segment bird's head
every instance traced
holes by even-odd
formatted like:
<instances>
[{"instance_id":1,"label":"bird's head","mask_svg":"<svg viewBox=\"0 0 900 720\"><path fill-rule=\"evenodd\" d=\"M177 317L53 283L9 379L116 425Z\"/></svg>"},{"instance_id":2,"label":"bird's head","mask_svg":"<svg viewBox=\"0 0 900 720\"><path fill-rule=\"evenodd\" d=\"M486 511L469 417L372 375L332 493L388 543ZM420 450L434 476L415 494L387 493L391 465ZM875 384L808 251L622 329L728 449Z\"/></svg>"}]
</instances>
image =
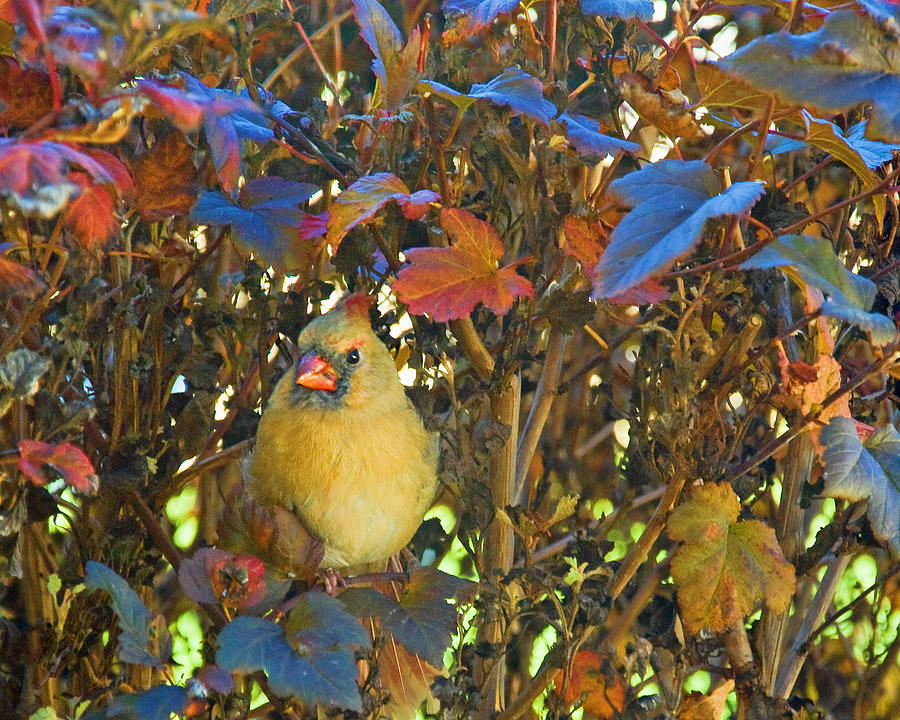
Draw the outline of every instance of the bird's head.
<instances>
[{"instance_id":1,"label":"bird's head","mask_svg":"<svg viewBox=\"0 0 900 720\"><path fill-rule=\"evenodd\" d=\"M398 383L396 371L389 353L372 329L369 318L372 299L362 294L352 294L343 299L330 311L307 325L298 338L299 359L294 368L289 394L292 401L299 405L333 409L364 404L386 390L386 383Z\"/></svg>"}]
</instances>

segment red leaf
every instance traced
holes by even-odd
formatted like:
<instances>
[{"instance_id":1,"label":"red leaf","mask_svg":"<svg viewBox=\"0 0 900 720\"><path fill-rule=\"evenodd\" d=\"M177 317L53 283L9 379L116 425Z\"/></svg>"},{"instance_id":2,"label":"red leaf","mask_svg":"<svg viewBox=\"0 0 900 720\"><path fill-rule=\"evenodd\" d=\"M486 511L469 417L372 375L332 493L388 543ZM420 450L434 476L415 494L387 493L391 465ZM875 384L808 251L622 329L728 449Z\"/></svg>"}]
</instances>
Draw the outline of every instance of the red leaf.
<instances>
[{"instance_id":1,"label":"red leaf","mask_svg":"<svg viewBox=\"0 0 900 720\"><path fill-rule=\"evenodd\" d=\"M41 43L47 43L47 36L44 28L41 10L40 6L36 0L12 0L12 4L20 22L22 22L30 36Z\"/></svg>"},{"instance_id":2,"label":"red leaf","mask_svg":"<svg viewBox=\"0 0 900 720\"><path fill-rule=\"evenodd\" d=\"M49 77L46 72L36 69L22 69L15 59L4 55L0 60L0 106L3 110L0 114L0 128L27 128L52 110L52 96Z\"/></svg>"},{"instance_id":3,"label":"red leaf","mask_svg":"<svg viewBox=\"0 0 900 720\"><path fill-rule=\"evenodd\" d=\"M610 303L618 305L637 305L656 304L669 297L671 292L655 278L650 278L618 295L606 298Z\"/></svg>"},{"instance_id":4,"label":"red leaf","mask_svg":"<svg viewBox=\"0 0 900 720\"><path fill-rule=\"evenodd\" d=\"M329 214L327 211L319 215L306 214L301 221L299 229L299 235L301 240L310 240L321 237L326 233Z\"/></svg>"},{"instance_id":5,"label":"red leaf","mask_svg":"<svg viewBox=\"0 0 900 720\"><path fill-rule=\"evenodd\" d=\"M120 159L108 151L97 148L86 148L83 152L98 163L108 174L112 180L112 186L118 196L124 199L133 199L135 192L135 186L130 173Z\"/></svg>"},{"instance_id":6,"label":"red leaf","mask_svg":"<svg viewBox=\"0 0 900 720\"><path fill-rule=\"evenodd\" d=\"M65 215L65 224L74 234L79 244L86 248L105 243L111 238L119 226L115 213L114 199L106 188L87 182L87 176L80 173L72 173L72 179L83 188L78 197L68 205Z\"/></svg>"},{"instance_id":7,"label":"red leaf","mask_svg":"<svg viewBox=\"0 0 900 720\"><path fill-rule=\"evenodd\" d=\"M0 257L0 296L9 296L13 294L18 294L27 297L34 295L40 286L41 281L39 276L34 270L6 258Z\"/></svg>"},{"instance_id":8,"label":"red leaf","mask_svg":"<svg viewBox=\"0 0 900 720\"><path fill-rule=\"evenodd\" d=\"M204 99L193 97L175 87L158 83L148 80L140 80L137 88L152 101L166 116L175 126L184 132L190 132L198 129L203 120L206 103Z\"/></svg>"},{"instance_id":9,"label":"red leaf","mask_svg":"<svg viewBox=\"0 0 900 720\"><path fill-rule=\"evenodd\" d=\"M31 440L23 440L18 443L19 460L18 467L34 484L42 485L57 477L61 478L70 486L82 493L91 494L95 493L99 482L93 466L82 450L67 442L55 445Z\"/></svg>"},{"instance_id":10,"label":"red leaf","mask_svg":"<svg viewBox=\"0 0 900 720\"><path fill-rule=\"evenodd\" d=\"M429 313L437 322L466 317L480 301L498 315L508 312L516 296L533 297L534 291L531 282L516 273L515 269L522 261L498 268L498 263L504 253L504 247L496 230L488 223L477 218L470 212L458 209L444 208L441 213L441 224L454 241L452 246L444 248L415 248L405 251L411 264L399 272L393 288L398 297L409 306L409 311L414 314Z\"/></svg>"},{"instance_id":11,"label":"red leaf","mask_svg":"<svg viewBox=\"0 0 900 720\"><path fill-rule=\"evenodd\" d=\"M216 558L211 557L205 562L207 571L214 595L224 606L241 609L251 607L262 601L266 592L266 584L264 579L265 569L261 560L252 555L236 556L226 552L224 555Z\"/></svg>"},{"instance_id":12,"label":"red leaf","mask_svg":"<svg viewBox=\"0 0 900 720\"><path fill-rule=\"evenodd\" d=\"M403 181L390 173L377 173L359 179L338 196L331 208L328 224L327 241L335 249L345 235L360 223L371 220L379 210L392 201L397 202L404 215L411 219L418 219L426 212L429 202L440 202L440 195L429 190L422 190L411 194Z\"/></svg>"}]
</instances>

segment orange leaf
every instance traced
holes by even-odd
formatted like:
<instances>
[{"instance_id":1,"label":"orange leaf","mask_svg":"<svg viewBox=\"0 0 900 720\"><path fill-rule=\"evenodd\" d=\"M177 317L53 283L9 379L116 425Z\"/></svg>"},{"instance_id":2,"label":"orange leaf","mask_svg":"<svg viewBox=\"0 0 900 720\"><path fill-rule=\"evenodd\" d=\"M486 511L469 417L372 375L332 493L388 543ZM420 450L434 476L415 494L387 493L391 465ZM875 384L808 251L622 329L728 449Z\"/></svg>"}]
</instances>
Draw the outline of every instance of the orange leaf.
<instances>
[{"instance_id":1,"label":"orange leaf","mask_svg":"<svg viewBox=\"0 0 900 720\"><path fill-rule=\"evenodd\" d=\"M610 669L605 671L603 660L595 653L589 650L579 650L573 660L570 676L562 699L569 705L584 696L583 708L585 712L601 720L612 720L623 710L625 702L625 686L619 675ZM559 687L555 692L560 693Z\"/></svg>"},{"instance_id":2,"label":"orange leaf","mask_svg":"<svg viewBox=\"0 0 900 720\"><path fill-rule=\"evenodd\" d=\"M55 445L31 440L23 440L18 443L19 458L18 463L19 468L34 484L43 485L59 476L70 486L82 493L91 494L97 492L98 480L93 465L83 451L68 442Z\"/></svg>"},{"instance_id":3,"label":"orange leaf","mask_svg":"<svg viewBox=\"0 0 900 720\"><path fill-rule=\"evenodd\" d=\"M563 252L580 260L585 268L591 268L596 265L603 250L606 246L608 238L599 221L591 221L583 217L569 216L565 217L563 225L564 235Z\"/></svg>"},{"instance_id":4,"label":"orange leaf","mask_svg":"<svg viewBox=\"0 0 900 720\"><path fill-rule=\"evenodd\" d=\"M329 211L326 240L335 249L347 233L361 223L372 220L378 211L392 201L396 202L405 216L410 219L419 219L427 210L429 203L440 201L440 196L429 190L420 190L412 194L403 181L390 173L379 173L368 176L361 177L336 198Z\"/></svg>"},{"instance_id":5,"label":"orange leaf","mask_svg":"<svg viewBox=\"0 0 900 720\"><path fill-rule=\"evenodd\" d=\"M144 222L154 222L176 215L186 214L193 206L197 198L195 183L196 171L193 162L193 150L180 132L170 132L155 143L149 151L129 162L135 180L137 197L136 206Z\"/></svg>"},{"instance_id":6,"label":"orange leaf","mask_svg":"<svg viewBox=\"0 0 900 720\"><path fill-rule=\"evenodd\" d=\"M729 679L721 684L707 695L697 692L693 692L682 701L678 711L678 720L721 720L727 698L734 688L734 679Z\"/></svg>"},{"instance_id":7,"label":"orange leaf","mask_svg":"<svg viewBox=\"0 0 900 720\"><path fill-rule=\"evenodd\" d=\"M393 288L398 297L409 306L409 311L414 314L430 314L437 322L466 317L478 303L483 303L497 315L508 313L516 296L533 297L534 291L531 282L516 273L515 269L522 260L498 269L498 264L504 253L504 247L496 230L488 223L477 218L470 212L458 209L443 208L441 212L441 224L453 241L453 245L445 248L415 248L405 251L411 264L399 272Z\"/></svg>"}]
</instances>

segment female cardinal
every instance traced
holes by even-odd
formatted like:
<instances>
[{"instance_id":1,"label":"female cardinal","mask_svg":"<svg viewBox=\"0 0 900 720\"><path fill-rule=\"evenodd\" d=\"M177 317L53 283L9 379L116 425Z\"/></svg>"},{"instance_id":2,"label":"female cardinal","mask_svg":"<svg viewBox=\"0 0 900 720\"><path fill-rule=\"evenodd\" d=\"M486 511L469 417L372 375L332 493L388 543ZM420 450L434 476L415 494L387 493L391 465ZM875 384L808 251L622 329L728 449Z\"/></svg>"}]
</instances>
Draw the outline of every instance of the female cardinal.
<instances>
[{"instance_id":1,"label":"female cardinal","mask_svg":"<svg viewBox=\"0 0 900 720\"><path fill-rule=\"evenodd\" d=\"M369 299L356 293L345 298L329 312L311 322L298 338L300 359L277 384L259 423L254 452L245 465L245 485L260 501L292 509L307 529L324 541L323 567L336 568L372 563L392 556L409 542L435 494L438 452L436 435L427 431L404 391L387 348L374 333L369 322Z\"/></svg>"}]
</instances>

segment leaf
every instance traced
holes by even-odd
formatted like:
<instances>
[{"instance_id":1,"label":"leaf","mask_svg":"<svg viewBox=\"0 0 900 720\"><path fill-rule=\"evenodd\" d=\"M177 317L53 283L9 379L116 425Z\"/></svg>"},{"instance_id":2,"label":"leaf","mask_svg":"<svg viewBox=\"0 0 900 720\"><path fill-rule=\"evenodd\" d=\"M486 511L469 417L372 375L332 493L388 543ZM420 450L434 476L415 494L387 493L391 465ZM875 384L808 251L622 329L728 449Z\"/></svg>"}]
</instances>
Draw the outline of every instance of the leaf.
<instances>
[{"instance_id":1,"label":"leaf","mask_svg":"<svg viewBox=\"0 0 900 720\"><path fill-rule=\"evenodd\" d=\"M197 191L194 185L196 173L193 161L193 150L181 133L170 131L155 143L149 151L136 157L129 163L136 187L136 208L145 222L155 222L172 216L186 214L194 205L197 199Z\"/></svg>"},{"instance_id":2,"label":"leaf","mask_svg":"<svg viewBox=\"0 0 900 720\"><path fill-rule=\"evenodd\" d=\"M265 596L267 588L264 578L265 569L261 561L253 555L236 556L224 550L211 548L202 548L196 552L192 558L184 560L178 570L179 583L187 596L199 602L211 604L221 604L227 607L241 609L253 607L261 602Z\"/></svg>"},{"instance_id":3,"label":"leaf","mask_svg":"<svg viewBox=\"0 0 900 720\"><path fill-rule=\"evenodd\" d=\"M274 137L264 113L248 96L241 96L230 91L210 88L186 73L181 74L184 90L149 80L139 80L138 89L158 107L175 126L184 132L191 132L203 126L213 163L219 180L225 193L232 194L237 188L241 173L240 139L244 138L261 142Z\"/></svg>"},{"instance_id":4,"label":"leaf","mask_svg":"<svg viewBox=\"0 0 900 720\"><path fill-rule=\"evenodd\" d=\"M759 520L737 520L741 507L739 499L727 482L694 487L687 501L675 509L670 517L668 531L671 538L682 543L672 561L672 576L678 586L678 601L686 627L694 634L704 629L714 632L722 632L742 621L762 602L776 612L783 612L790 604L795 585L794 568L784 558L772 529Z\"/></svg>"},{"instance_id":5,"label":"leaf","mask_svg":"<svg viewBox=\"0 0 900 720\"><path fill-rule=\"evenodd\" d=\"M701 104L709 108L721 107L747 110L754 112L759 112L766 107L769 100L769 94L725 73L718 65L712 63L705 62L697 64L695 71L695 78L701 98ZM778 105L776 110L784 111L786 106Z\"/></svg>"},{"instance_id":6,"label":"leaf","mask_svg":"<svg viewBox=\"0 0 900 720\"><path fill-rule=\"evenodd\" d=\"M585 15L607 17L615 17L627 20L636 19L648 22L653 19L654 9L652 0L581 0L581 10Z\"/></svg>"},{"instance_id":7,"label":"leaf","mask_svg":"<svg viewBox=\"0 0 900 720\"><path fill-rule=\"evenodd\" d=\"M32 68L23 69L14 58L7 56L0 56L0 108L0 128L12 129L16 128L23 129L29 127L50 112L52 108L52 95L49 76L45 71Z\"/></svg>"},{"instance_id":8,"label":"leaf","mask_svg":"<svg viewBox=\"0 0 900 720\"><path fill-rule=\"evenodd\" d=\"M121 632L118 638L120 659L127 662L156 667L162 667L160 659L149 652L151 613L137 594L122 577L103 564L93 561L87 561L84 585L89 590L104 590L110 593L112 608L118 619Z\"/></svg>"},{"instance_id":9,"label":"leaf","mask_svg":"<svg viewBox=\"0 0 900 720\"><path fill-rule=\"evenodd\" d=\"M472 584L429 567L421 567L411 573L410 579L402 591L399 601L372 588L352 587L340 594L340 600L350 613L360 618L368 617L376 618L400 645L432 666L441 667L443 663L443 656L457 628L457 608L447 602Z\"/></svg>"},{"instance_id":10,"label":"leaf","mask_svg":"<svg viewBox=\"0 0 900 720\"><path fill-rule=\"evenodd\" d=\"M408 652L389 636L378 657L378 675L383 689L388 695L388 701L382 711L384 717L394 720L413 720L421 716L418 711L423 702L431 696L431 685L441 673L439 669L426 663L419 657Z\"/></svg>"},{"instance_id":11,"label":"leaf","mask_svg":"<svg viewBox=\"0 0 900 720\"><path fill-rule=\"evenodd\" d=\"M317 592L306 592L290 614L288 634L271 621L248 616L238 617L227 625L218 635L217 665L231 672L251 673L262 670L267 674L270 688L280 696L294 695L308 705L320 704L341 707L358 712L362 709L356 678L357 674L353 648L368 645L368 636L361 624L344 610L337 600Z\"/></svg>"},{"instance_id":12,"label":"leaf","mask_svg":"<svg viewBox=\"0 0 900 720\"><path fill-rule=\"evenodd\" d=\"M6 298L17 294L27 298L32 297L42 285L41 277L31 268L0 256L0 298ZM6 392L0 385L0 416L3 415L5 406L3 398ZM4 244L0 244L1 252Z\"/></svg>"},{"instance_id":13,"label":"leaf","mask_svg":"<svg viewBox=\"0 0 900 720\"><path fill-rule=\"evenodd\" d=\"M443 33L444 41L449 43L456 42L464 38L478 33L489 26L498 15L512 13L519 6L519 0L445 0L442 7L445 13L457 14L456 25Z\"/></svg>"},{"instance_id":14,"label":"leaf","mask_svg":"<svg viewBox=\"0 0 900 720\"><path fill-rule=\"evenodd\" d=\"M158 685L142 692L133 694L123 694L115 696L107 707L104 716L108 718L120 718L125 717L137 720L169 720L173 714L181 716L188 716L186 712L192 701L184 687L171 685Z\"/></svg>"},{"instance_id":15,"label":"leaf","mask_svg":"<svg viewBox=\"0 0 900 720\"><path fill-rule=\"evenodd\" d=\"M890 424L875 431L863 444L860 440L855 422L851 418L835 417L821 430L820 437L826 447L823 455L825 488L824 496L857 501L868 500L867 513L875 537L888 545L893 555L900 555L900 433Z\"/></svg>"},{"instance_id":16,"label":"leaf","mask_svg":"<svg viewBox=\"0 0 900 720\"><path fill-rule=\"evenodd\" d=\"M863 120L850 127L843 135L846 141L859 155L867 167L873 169L881 167L885 163L891 161L896 153L900 148L900 144L886 143L870 140L865 136L868 120Z\"/></svg>"},{"instance_id":17,"label":"leaf","mask_svg":"<svg viewBox=\"0 0 900 720\"><path fill-rule=\"evenodd\" d=\"M495 104L508 107L513 112L541 123L546 126L557 111L555 105L543 97L541 81L516 67L510 67L485 84L473 84L469 92L469 97L479 100L489 100Z\"/></svg>"},{"instance_id":18,"label":"leaf","mask_svg":"<svg viewBox=\"0 0 900 720\"><path fill-rule=\"evenodd\" d=\"M326 240L332 248L336 248L347 233L361 223L371 221L378 211L390 202L396 202L405 216L410 219L418 219L427 211L429 202L440 202L440 195L429 190L421 190L411 194L404 182L390 173L377 173L372 175L361 177L338 196L331 207L327 224Z\"/></svg>"},{"instance_id":19,"label":"leaf","mask_svg":"<svg viewBox=\"0 0 900 720\"><path fill-rule=\"evenodd\" d=\"M671 138L691 139L701 137L702 133L691 109L684 100L678 100L663 91L642 74L636 73L628 73L619 78L622 96L639 116L662 131Z\"/></svg>"},{"instance_id":20,"label":"leaf","mask_svg":"<svg viewBox=\"0 0 900 720\"><path fill-rule=\"evenodd\" d=\"M813 117L808 111L802 109L801 113L806 125L806 142L828 153L849 167L860 180L863 186L868 189L874 188L880 182L880 178L871 170L861 156L844 135L840 128L828 121ZM875 206L877 219L879 223L883 222L886 209L886 202L883 195L872 195L872 200Z\"/></svg>"},{"instance_id":21,"label":"leaf","mask_svg":"<svg viewBox=\"0 0 900 720\"><path fill-rule=\"evenodd\" d=\"M401 33L387 12L377 0L353 0L354 13L361 30L361 35L373 54L372 69L379 81L387 110L396 110L401 105L418 79L417 62L422 40L418 28L413 31L408 43L404 44Z\"/></svg>"},{"instance_id":22,"label":"leaf","mask_svg":"<svg viewBox=\"0 0 900 720\"><path fill-rule=\"evenodd\" d=\"M14 398L26 399L34 395L39 389L39 379L50 369L50 363L40 355L26 348L20 348L12 351L0 361L0 389L10 392Z\"/></svg>"},{"instance_id":23,"label":"leaf","mask_svg":"<svg viewBox=\"0 0 900 720\"><path fill-rule=\"evenodd\" d=\"M707 694L692 692L683 699L679 707L677 720L722 720L727 698L734 688L734 679L729 678Z\"/></svg>"},{"instance_id":24,"label":"leaf","mask_svg":"<svg viewBox=\"0 0 900 720\"><path fill-rule=\"evenodd\" d=\"M621 203L635 207L619 223L593 272L594 297L611 298L621 295L663 272L697 245L707 220L724 215L739 215L750 209L763 193L763 184L758 182L737 182L717 195L718 180L709 166L700 161L664 160L647 166L610 183L610 191Z\"/></svg>"},{"instance_id":25,"label":"leaf","mask_svg":"<svg viewBox=\"0 0 900 720\"><path fill-rule=\"evenodd\" d=\"M852 10L838 10L828 14L822 27L810 33L796 35L785 32L774 33L757 38L722 60L719 64L729 73L776 94L785 101L813 105L826 112L843 112L863 103L872 102L869 130L875 139L900 142L900 51L894 38L884 32L871 18L859 15Z\"/></svg>"},{"instance_id":26,"label":"leaf","mask_svg":"<svg viewBox=\"0 0 900 720\"><path fill-rule=\"evenodd\" d=\"M790 363L783 350L779 348L779 366L781 377L781 391L778 397L787 407L799 410L804 416L819 408L816 426L812 428L814 446L818 452L823 449L820 440L820 425L826 423L833 417L839 416L850 417L849 400L847 394L822 409L822 404L829 395L840 388L841 380L841 366L830 354L822 353L813 365L798 361Z\"/></svg>"},{"instance_id":27,"label":"leaf","mask_svg":"<svg viewBox=\"0 0 900 720\"><path fill-rule=\"evenodd\" d=\"M78 192L78 186L69 179L67 174L70 165L79 165L97 182L113 184L113 179L103 166L85 153L65 144L47 141L21 141L17 139L0 138L0 196L4 196L25 215L50 218L58 214Z\"/></svg>"},{"instance_id":28,"label":"leaf","mask_svg":"<svg viewBox=\"0 0 900 720\"><path fill-rule=\"evenodd\" d=\"M83 494L95 494L98 488L99 481L92 464L82 450L67 442L55 445L31 440L21 440L18 444L18 465L21 471L33 482L38 485L44 485L48 480L44 471L49 470L53 479L60 477L71 487Z\"/></svg>"},{"instance_id":29,"label":"leaf","mask_svg":"<svg viewBox=\"0 0 900 720\"><path fill-rule=\"evenodd\" d=\"M788 235L777 239L740 265L740 269L790 268L789 275L821 290L827 298L821 307L823 314L854 324L870 334L873 342L882 346L892 341L896 335L896 328L891 319L879 313L869 312L877 294L877 286L870 280L849 271L838 258L828 240L804 235Z\"/></svg>"},{"instance_id":30,"label":"leaf","mask_svg":"<svg viewBox=\"0 0 900 720\"><path fill-rule=\"evenodd\" d=\"M216 225L230 225L233 236L251 251L282 272L294 271L303 266L308 259L311 246L309 242L300 237L300 229L309 214L298 207L312 195L316 188L309 184L292 182L276 177L260 177L249 182L241 189L238 206L219 192L205 192L199 198L190 215L192 221Z\"/></svg>"},{"instance_id":31,"label":"leaf","mask_svg":"<svg viewBox=\"0 0 900 720\"><path fill-rule=\"evenodd\" d=\"M607 243L607 236L599 220L590 221L586 217L567 215L563 221L563 235L564 241L562 249L565 254L573 256L580 260L585 268L594 268Z\"/></svg>"},{"instance_id":32,"label":"leaf","mask_svg":"<svg viewBox=\"0 0 900 720\"><path fill-rule=\"evenodd\" d=\"M608 155L617 156L624 152L634 153L641 149L638 144L623 140L603 134L600 125L597 121L582 115L571 115L567 112L563 112L559 117L559 121L565 126L567 138L577 151L587 158L600 159Z\"/></svg>"},{"instance_id":33,"label":"leaf","mask_svg":"<svg viewBox=\"0 0 900 720\"><path fill-rule=\"evenodd\" d=\"M404 251L410 264L398 273L393 289L399 299L407 304L412 314L430 314L435 320L440 322L467 316L478 303L483 303L497 315L503 315L511 308L515 297L534 297L534 291L531 282L516 273L515 269L522 261L498 269L498 264L504 253L504 247L496 230L488 223L478 219L468 211L443 207L441 214L441 224L453 241L451 246L443 248L414 248Z\"/></svg>"},{"instance_id":34,"label":"leaf","mask_svg":"<svg viewBox=\"0 0 900 720\"><path fill-rule=\"evenodd\" d=\"M236 554L254 555L260 558L273 569L291 578L308 579L315 577L324 553L322 542L310 535L293 513L283 507L264 505L243 491L243 487L239 482L227 501L223 516L218 526L220 543Z\"/></svg>"},{"instance_id":35,"label":"leaf","mask_svg":"<svg viewBox=\"0 0 900 720\"><path fill-rule=\"evenodd\" d=\"M620 676L593 651L581 649L575 654L571 667L571 673L563 695L563 700L568 707L584 696L582 706L586 713L601 720L613 720L619 717L624 708L625 700L625 686ZM557 685L555 692L560 695L561 688ZM557 682L562 678L558 674Z\"/></svg>"},{"instance_id":36,"label":"leaf","mask_svg":"<svg viewBox=\"0 0 900 720\"><path fill-rule=\"evenodd\" d=\"M104 187L91 183L87 175L80 173L71 173L69 176L81 189L77 197L69 203L65 211L64 221L67 228L71 230L79 244L83 247L89 249L97 245L105 245L113 236L120 227L120 223L115 214L115 202L109 191Z\"/></svg>"}]
</instances>

